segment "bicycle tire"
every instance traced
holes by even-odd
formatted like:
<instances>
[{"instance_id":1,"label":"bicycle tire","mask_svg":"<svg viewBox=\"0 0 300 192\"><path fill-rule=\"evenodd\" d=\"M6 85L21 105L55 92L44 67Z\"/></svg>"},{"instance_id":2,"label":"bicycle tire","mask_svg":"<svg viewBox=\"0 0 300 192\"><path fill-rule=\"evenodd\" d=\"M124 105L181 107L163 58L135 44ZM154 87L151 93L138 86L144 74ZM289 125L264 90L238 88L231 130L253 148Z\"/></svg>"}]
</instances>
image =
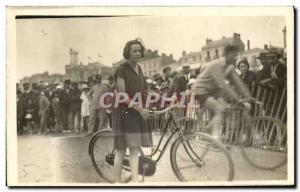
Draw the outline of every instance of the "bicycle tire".
<instances>
[{"instance_id":1,"label":"bicycle tire","mask_svg":"<svg viewBox=\"0 0 300 192\"><path fill-rule=\"evenodd\" d=\"M184 135L182 139L182 137L178 137L174 142L171 147L170 158L172 169L174 173L179 180L183 182L196 182L203 181L202 178L206 180L210 178L208 174L216 174L211 181L232 181L234 177L234 169L233 162L231 156L227 150L224 145L219 142L206 133L195 132L189 135ZM186 173L180 168L189 168L190 166L193 170L193 166L198 169L194 172L189 171ZM201 154L199 151L202 145L208 145ZM185 167L181 167L178 165L187 162L191 165ZM222 172L217 168L218 164L222 166ZM213 169L208 172L204 173L208 168ZM212 158L207 156L212 153ZM222 159L217 159L217 157L222 157ZM178 153L186 154L184 156ZM222 175L222 178L216 178ZM181 163L178 162L183 159ZM193 145L196 143L197 145Z\"/></svg>"},{"instance_id":2,"label":"bicycle tire","mask_svg":"<svg viewBox=\"0 0 300 192\"><path fill-rule=\"evenodd\" d=\"M244 159L251 165L257 168L265 170L274 170L284 165L287 161L287 152L280 149L282 143L277 140L286 138L286 130L283 125L280 121L274 118L265 116L259 116L255 118L254 117L251 127L250 143L246 146L240 145L241 153Z\"/></svg>"},{"instance_id":3,"label":"bicycle tire","mask_svg":"<svg viewBox=\"0 0 300 192\"><path fill-rule=\"evenodd\" d=\"M98 174L100 176L106 181L112 183L114 182L113 175L113 165L109 164L106 159L107 155L113 154L114 149L113 142L113 135L111 130L102 130L98 132L91 138L89 145L89 152L93 166ZM126 182L130 181L131 177L130 171L128 172L123 169L122 172L122 182ZM96 147L100 145L105 147L101 147L102 151L98 150L96 150Z\"/></svg>"}]
</instances>

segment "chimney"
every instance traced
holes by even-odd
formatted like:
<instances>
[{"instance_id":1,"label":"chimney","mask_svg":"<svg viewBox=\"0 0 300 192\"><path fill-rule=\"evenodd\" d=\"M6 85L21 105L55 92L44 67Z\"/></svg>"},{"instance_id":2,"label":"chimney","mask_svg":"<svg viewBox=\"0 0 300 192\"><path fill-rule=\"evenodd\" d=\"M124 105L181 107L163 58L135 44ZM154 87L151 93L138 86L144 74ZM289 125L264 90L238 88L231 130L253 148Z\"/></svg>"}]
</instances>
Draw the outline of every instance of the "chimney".
<instances>
[{"instance_id":1,"label":"chimney","mask_svg":"<svg viewBox=\"0 0 300 192\"><path fill-rule=\"evenodd\" d=\"M162 57L166 57L166 54L164 53L162 53Z\"/></svg>"},{"instance_id":2,"label":"chimney","mask_svg":"<svg viewBox=\"0 0 300 192\"><path fill-rule=\"evenodd\" d=\"M247 50L250 50L250 40L247 40Z\"/></svg>"},{"instance_id":3,"label":"chimney","mask_svg":"<svg viewBox=\"0 0 300 192\"><path fill-rule=\"evenodd\" d=\"M171 54L170 53L170 58L173 59L173 55Z\"/></svg>"},{"instance_id":4,"label":"chimney","mask_svg":"<svg viewBox=\"0 0 300 192\"><path fill-rule=\"evenodd\" d=\"M224 36L222 36L222 39L226 39L226 37Z\"/></svg>"},{"instance_id":5,"label":"chimney","mask_svg":"<svg viewBox=\"0 0 300 192\"><path fill-rule=\"evenodd\" d=\"M206 45L207 45L212 42L212 39L206 39Z\"/></svg>"},{"instance_id":6,"label":"chimney","mask_svg":"<svg viewBox=\"0 0 300 192\"><path fill-rule=\"evenodd\" d=\"M75 59L75 60L74 64L77 65L78 63L78 52L76 52L74 53Z\"/></svg>"},{"instance_id":7,"label":"chimney","mask_svg":"<svg viewBox=\"0 0 300 192\"><path fill-rule=\"evenodd\" d=\"M154 50L154 55L157 56L158 55L158 51L156 50Z\"/></svg>"},{"instance_id":8,"label":"chimney","mask_svg":"<svg viewBox=\"0 0 300 192\"><path fill-rule=\"evenodd\" d=\"M240 39L240 34L238 33L234 33L233 36L234 39Z\"/></svg>"},{"instance_id":9,"label":"chimney","mask_svg":"<svg viewBox=\"0 0 300 192\"><path fill-rule=\"evenodd\" d=\"M185 56L186 55L186 51L182 51L182 56Z\"/></svg>"},{"instance_id":10,"label":"chimney","mask_svg":"<svg viewBox=\"0 0 300 192\"><path fill-rule=\"evenodd\" d=\"M75 61L74 52L72 48L71 47L69 52L70 56L70 65L74 65Z\"/></svg>"},{"instance_id":11,"label":"chimney","mask_svg":"<svg viewBox=\"0 0 300 192\"><path fill-rule=\"evenodd\" d=\"M283 32L283 40L284 48L288 47L287 46L287 38L286 34L287 30L286 32L286 26L285 26L282 32Z\"/></svg>"},{"instance_id":12,"label":"chimney","mask_svg":"<svg viewBox=\"0 0 300 192\"><path fill-rule=\"evenodd\" d=\"M266 44L264 44L264 49L267 50L268 50L268 45Z\"/></svg>"}]
</instances>

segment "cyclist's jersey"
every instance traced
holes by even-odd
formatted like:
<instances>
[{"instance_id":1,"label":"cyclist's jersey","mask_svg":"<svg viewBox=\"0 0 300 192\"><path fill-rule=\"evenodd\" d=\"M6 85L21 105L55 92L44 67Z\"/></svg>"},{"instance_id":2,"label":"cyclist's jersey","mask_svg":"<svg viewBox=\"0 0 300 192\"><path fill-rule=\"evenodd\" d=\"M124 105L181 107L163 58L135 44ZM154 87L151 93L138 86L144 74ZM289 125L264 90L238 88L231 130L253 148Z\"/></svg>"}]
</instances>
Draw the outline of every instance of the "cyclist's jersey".
<instances>
[{"instance_id":1,"label":"cyclist's jersey","mask_svg":"<svg viewBox=\"0 0 300 192\"><path fill-rule=\"evenodd\" d=\"M219 80L221 81L225 81L225 76L224 72L226 68L225 61L224 57L219 59L215 60L206 64L207 67L200 73L195 82L192 88L193 93L197 95L201 95L210 94L216 92L220 90L220 86L217 84L218 80L214 80L217 78L221 79Z\"/></svg>"},{"instance_id":2,"label":"cyclist's jersey","mask_svg":"<svg viewBox=\"0 0 300 192\"><path fill-rule=\"evenodd\" d=\"M226 65L225 58L221 58L206 64L207 67L199 74L193 86L192 87L192 92L196 95L212 95L218 92L223 91L228 96L232 99L237 101L239 98L238 94L230 88L227 82L230 81L235 85L239 92L246 97L250 97L250 93L240 79L234 70L234 66L232 65Z\"/></svg>"}]
</instances>

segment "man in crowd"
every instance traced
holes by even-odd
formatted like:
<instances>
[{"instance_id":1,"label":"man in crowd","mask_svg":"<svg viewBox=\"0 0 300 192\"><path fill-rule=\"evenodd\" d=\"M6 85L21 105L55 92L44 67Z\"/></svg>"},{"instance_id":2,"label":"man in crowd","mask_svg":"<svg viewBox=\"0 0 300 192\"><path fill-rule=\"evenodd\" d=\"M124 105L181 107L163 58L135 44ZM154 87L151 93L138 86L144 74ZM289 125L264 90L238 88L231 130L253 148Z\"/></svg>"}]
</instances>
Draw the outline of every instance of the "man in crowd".
<instances>
[{"instance_id":1,"label":"man in crowd","mask_svg":"<svg viewBox=\"0 0 300 192\"><path fill-rule=\"evenodd\" d=\"M262 85L272 87L270 88L283 87L285 84L286 86L287 70L286 65L285 65L279 61L281 57L281 55L275 50L269 50L269 51L265 56L265 58L262 58L261 61L263 65L263 69L259 72L259 83Z\"/></svg>"},{"instance_id":2,"label":"man in crowd","mask_svg":"<svg viewBox=\"0 0 300 192\"><path fill-rule=\"evenodd\" d=\"M170 87L172 82L171 73L171 68L168 66L163 68L164 80L163 78L164 82L167 82L168 86L169 87Z\"/></svg>"},{"instance_id":3,"label":"man in crowd","mask_svg":"<svg viewBox=\"0 0 300 192\"><path fill-rule=\"evenodd\" d=\"M29 83L24 83L23 86L24 91L22 95L20 97L20 102L21 102L19 107L21 107L23 111L20 123L20 131L21 135L23 133L23 129L27 124L26 115L29 113L32 119L31 120L35 123L35 127L39 126L39 122L38 111L39 108L38 103L38 95L36 94L37 92L32 90L30 87ZM34 132L37 130L30 130Z\"/></svg>"},{"instance_id":4,"label":"man in crowd","mask_svg":"<svg viewBox=\"0 0 300 192\"><path fill-rule=\"evenodd\" d=\"M101 75L96 75L95 81L96 79L96 84L92 87L88 93L88 97L90 98L91 102L90 109L90 113L89 122L88 131L87 135L90 135L94 133L95 131L103 129L105 125L107 120L107 116L105 111L106 110L102 108L100 104L100 98L103 94L107 92L107 88L105 85L101 84ZM95 130L96 119L98 118L99 122L99 126L98 129Z\"/></svg>"},{"instance_id":5,"label":"man in crowd","mask_svg":"<svg viewBox=\"0 0 300 192\"><path fill-rule=\"evenodd\" d=\"M70 97L69 116L68 122L69 126L69 130L72 130L76 132L79 132L80 128L81 116L80 117L81 107L81 102L80 95L81 97L81 92L78 88L78 83L76 82L72 82L70 92Z\"/></svg>"},{"instance_id":6,"label":"man in crowd","mask_svg":"<svg viewBox=\"0 0 300 192\"><path fill-rule=\"evenodd\" d=\"M61 90L60 99L60 104L62 111L62 116L63 122L62 122L64 130L68 130L68 117L70 110L70 85L71 81L69 80L65 80L64 83L64 87L62 91Z\"/></svg>"},{"instance_id":7,"label":"man in crowd","mask_svg":"<svg viewBox=\"0 0 300 192\"><path fill-rule=\"evenodd\" d=\"M51 107L50 102L46 96L43 90L41 90L39 98L39 111L40 125L39 134L47 134L48 130L48 121L49 111Z\"/></svg>"},{"instance_id":8,"label":"man in crowd","mask_svg":"<svg viewBox=\"0 0 300 192\"><path fill-rule=\"evenodd\" d=\"M186 91L187 89L187 85L190 79L195 77L191 75L190 70L190 66L186 65L184 66L183 66L182 70L182 74L178 75L177 79L176 80L176 86L175 91L179 94Z\"/></svg>"}]
</instances>

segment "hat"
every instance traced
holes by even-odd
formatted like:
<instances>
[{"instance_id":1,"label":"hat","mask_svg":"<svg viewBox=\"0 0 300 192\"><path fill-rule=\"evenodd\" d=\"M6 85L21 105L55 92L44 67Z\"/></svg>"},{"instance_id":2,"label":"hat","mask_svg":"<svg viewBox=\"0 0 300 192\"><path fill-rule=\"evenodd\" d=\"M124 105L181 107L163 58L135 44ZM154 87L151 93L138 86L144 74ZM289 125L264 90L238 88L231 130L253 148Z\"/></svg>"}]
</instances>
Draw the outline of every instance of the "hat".
<instances>
[{"instance_id":1,"label":"hat","mask_svg":"<svg viewBox=\"0 0 300 192\"><path fill-rule=\"evenodd\" d=\"M68 79L64 81L64 84L70 84L72 82Z\"/></svg>"},{"instance_id":2,"label":"hat","mask_svg":"<svg viewBox=\"0 0 300 192\"><path fill-rule=\"evenodd\" d=\"M78 87L78 83L77 82L73 82L70 84L74 87Z\"/></svg>"},{"instance_id":3,"label":"hat","mask_svg":"<svg viewBox=\"0 0 300 192\"><path fill-rule=\"evenodd\" d=\"M109 85L109 81L108 80L104 80L103 79L102 84L107 85Z\"/></svg>"},{"instance_id":4,"label":"hat","mask_svg":"<svg viewBox=\"0 0 300 192\"><path fill-rule=\"evenodd\" d=\"M168 66L163 68L163 73L166 73L167 71L171 71L171 67Z\"/></svg>"},{"instance_id":5,"label":"hat","mask_svg":"<svg viewBox=\"0 0 300 192\"><path fill-rule=\"evenodd\" d=\"M157 73L153 75L153 79L156 81L159 79L163 80L160 74L158 73Z\"/></svg>"},{"instance_id":6,"label":"hat","mask_svg":"<svg viewBox=\"0 0 300 192\"><path fill-rule=\"evenodd\" d=\"M28 86L29 86L29 82L28 84L27 82L23 84L23 87Z\"/></svg>"},{"instance_id":7,"label":"hat","mask_svg":"<svg viewBox=\"0 0 300 192\"><path fill-rule=\"evenodd\" d=\"M111 75L110 75L107 80L114 80L114 77Z\"/></svg>"},{"instance_id":8,"label":"hat","mask_svg":"<svg viewBox=\"0 0 300 192\"><path fill-rule=\"evenodd\" d=\"M83 89L88 89L89 88L88 85L84 84L80 87Z\"/></svg>"},{"instance_id":9,"label":"hat","mask_svg":"<svg viewBox=\"0 0 300 192\"><path fill-rule=\"evenodd\" d=\"M267 54L266 52L261 52L257 58L260 59L265 58Z\"/></svg>"},{"instance_id":10,"label":"hat","mask_svg":"<svg viewBox=\"0 0 300 192\"><path fill-rule=\"evenodd\" d=\"M160 87L161 90L168 88L169 88L169 86L167 82L163 82Z\"/></svg>"},{"instance_id":11,"label":"hat","mask_svg":"<svg viewBox=\"0 0 300 192\"><path fill-rule=\"evenodd\" d=\"M95 79L102 79L102 76L98 74L98 75L95 76Z\"/></svg>"},{"instance_id":12,"label":"hat","mask_svg":"<svg viewBox=\"0 0 300 192\"><path fill-rule=\"evenodd\" d=\"M154 82L150 79L146 79L146 81L149 85L150 84Z\"/></svg>"},{"instance_id":13,"label":"hat","mask_svg":"<svg viewBox=\"0 0 300 192\"><path fill-rule=\"evenodd\" d=\"M190 66L189 65L185 65L181 68L184 70L189 70L190 68Z\"/></svg>"}]
</instances>

